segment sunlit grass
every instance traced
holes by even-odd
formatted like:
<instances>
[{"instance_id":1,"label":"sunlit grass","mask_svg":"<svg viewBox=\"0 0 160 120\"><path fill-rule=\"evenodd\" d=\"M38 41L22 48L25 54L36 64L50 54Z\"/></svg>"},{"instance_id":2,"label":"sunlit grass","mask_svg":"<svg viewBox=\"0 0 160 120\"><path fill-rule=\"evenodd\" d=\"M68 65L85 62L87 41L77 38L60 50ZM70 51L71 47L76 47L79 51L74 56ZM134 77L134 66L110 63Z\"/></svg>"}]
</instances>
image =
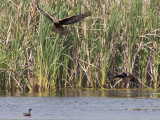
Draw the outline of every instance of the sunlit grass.
<instances>
[{"instance_id":1,"label":"sunlit grass","mask_svg":"<svg viewBox=\"0 0 160 120\"><path fill-rule=\"evenodd\" d=\"M41 90L47 90L51 89L72 87L76 88L89 87L96 88L101 87L112 88L114 81L108 77L118 72L127 71L138 77L144 83L148 86L155 88L159 87L159 72L160 54L159 49L160 17L159 13L160 5L160 1L153 1L150 3L143 0L136 1L136 0L131 1L123 0L114 2L110 1L108 3L105 1L76 1L78 0L70 1L42 1L38 3L42 8L54 16L55 18L60 19L77 14L84 13L88 11L92 11L92 16L87 18L79 23L68 26L70 33L66 35L59 34L52 31L51 27L53 24L38 11L34 2L32 1L8 1L2 0L0 3L0 41L1 45L0 50L0 73L2 84L7 89L13 89L18 88L22 90L32 89L35 88ZM120 83L115 87L121 87Z\"/></svg>"}]
</instances>

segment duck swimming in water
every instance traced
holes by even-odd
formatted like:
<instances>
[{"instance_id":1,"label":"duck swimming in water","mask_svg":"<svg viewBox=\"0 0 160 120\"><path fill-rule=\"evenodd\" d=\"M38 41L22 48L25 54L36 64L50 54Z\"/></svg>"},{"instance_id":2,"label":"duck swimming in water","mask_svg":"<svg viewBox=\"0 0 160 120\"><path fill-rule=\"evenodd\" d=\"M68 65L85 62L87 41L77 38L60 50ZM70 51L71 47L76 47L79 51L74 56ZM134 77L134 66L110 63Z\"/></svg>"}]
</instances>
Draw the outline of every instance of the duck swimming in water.
<instances>
[{"instance_id":1,"label":"duck swimming in water","mask_svg":"<svg viewBox=\"0 0 160 120\"><path fill-rule=\"evenodd\" d=\"M33 109L29 109L29 113L22 113L23 116L31 116L30 111Z\"/></svg>"}]
</instances>

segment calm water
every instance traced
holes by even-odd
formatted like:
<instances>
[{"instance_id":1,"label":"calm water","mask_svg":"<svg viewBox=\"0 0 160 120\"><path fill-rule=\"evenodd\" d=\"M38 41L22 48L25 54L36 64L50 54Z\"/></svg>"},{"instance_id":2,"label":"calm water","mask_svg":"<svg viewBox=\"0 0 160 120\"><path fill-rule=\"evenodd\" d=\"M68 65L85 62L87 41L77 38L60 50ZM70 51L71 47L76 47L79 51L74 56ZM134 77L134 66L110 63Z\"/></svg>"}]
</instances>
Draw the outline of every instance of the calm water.
<instances>
[{"instance_id":1,"label":"calm water","mask_svg":"<svg viewBox=\"0 0 160 120\"><path fill-rule=\"evenodd\" d=\"M3 92L1 93L0 102L0 119L37 119L35 120L41 119L64 120L160 120L160 95L159 91L152 91L130 90L67 90L65 91L54 91L50 93L30 93L24 94L20 93L14 93L14 94ZM22 114L24 112L28 112L28 108L32 108L31 115L33 116L29 117L23 117Z\"/></svg>"}]
</instances>

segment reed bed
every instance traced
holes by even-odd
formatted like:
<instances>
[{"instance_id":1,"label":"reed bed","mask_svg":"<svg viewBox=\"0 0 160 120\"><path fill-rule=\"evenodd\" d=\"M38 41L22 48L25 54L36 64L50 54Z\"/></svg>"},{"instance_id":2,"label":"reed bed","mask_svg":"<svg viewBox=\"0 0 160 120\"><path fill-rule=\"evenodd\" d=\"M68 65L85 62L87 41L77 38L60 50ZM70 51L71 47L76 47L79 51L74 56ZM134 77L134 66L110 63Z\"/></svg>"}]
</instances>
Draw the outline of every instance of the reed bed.
<instances>
[{"instance_id":1,"label":"reed bed","mask_svg":"<svg viewBox=\"0 0 160 120\"><path fill-rule=\"evenodd\" d=\"M36 89L41 90L48 90L62 88L113 88L115 81L107 77L123 71L127 71L133 74L144 84L152 88L159 88L160 58L160 54L159 50L160 46L160 0L134 0L130 1L126 0L117 0L113 1L103 0L99 1L89 0L82 1L74 0L69 1L67 0L47 1L43 0L39 1L30 0L26 1L21 0L17 1L13 0L5 1L7 0L0 0L0 41L1 45L0 50L0 88L10 90L19 89L23 91ZM41 14L36 7L38 3L43 9L52 14L55 18L60 19L77 14L83 13L88 11L92 11L92 16L87 18L79 23L69 26L70 33L66 35L63 35L53 32L51 28L52 23ZM115 86L117 88L121 87L120 83Z\"/></svg>"}]
</instances>

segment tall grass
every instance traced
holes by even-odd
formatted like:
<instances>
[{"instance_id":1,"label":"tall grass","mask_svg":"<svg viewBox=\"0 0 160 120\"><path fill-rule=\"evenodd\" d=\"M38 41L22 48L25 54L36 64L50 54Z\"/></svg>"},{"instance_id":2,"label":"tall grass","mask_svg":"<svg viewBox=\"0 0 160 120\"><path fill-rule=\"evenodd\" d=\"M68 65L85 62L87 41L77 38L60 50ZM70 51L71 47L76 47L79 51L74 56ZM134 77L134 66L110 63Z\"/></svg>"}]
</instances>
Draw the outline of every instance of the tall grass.
<instances>
[{"instance_id":1,"label":"tall grass","mask_svg":"<svg viewBox=\"0 0 160 120\"><path fill-rule=\"evenodd\" d=\"M59 88L65 88L69 87L76 88L88 87L99 88L112 88L116 82L108 77L118 72L127 71L133 74L142 81L142 88L145 83L148 87L159 88L160 56L159 47L160 21L160 1L133 0L131 1L124 0L108 1L77 1L79 0L66 1L62 0L58 1L47 1L41 0L40 2L28 1L10 1L2 0L0 3L0 40L1 44L0 49L0 84L1 88L11 90L18 88L21 90L33 90L31 89L47 90ZM60 19L65 17L90 11L92 12L92 16L76 24L68 26L70 33L66 35L59 34L52 31L51 27L53 23L43 16L36 8L36 4L39 4L43 9L52 14L55 18ZM117 87L121 87L121 83L115 86Z\"/></svg>"}]
</instances>

